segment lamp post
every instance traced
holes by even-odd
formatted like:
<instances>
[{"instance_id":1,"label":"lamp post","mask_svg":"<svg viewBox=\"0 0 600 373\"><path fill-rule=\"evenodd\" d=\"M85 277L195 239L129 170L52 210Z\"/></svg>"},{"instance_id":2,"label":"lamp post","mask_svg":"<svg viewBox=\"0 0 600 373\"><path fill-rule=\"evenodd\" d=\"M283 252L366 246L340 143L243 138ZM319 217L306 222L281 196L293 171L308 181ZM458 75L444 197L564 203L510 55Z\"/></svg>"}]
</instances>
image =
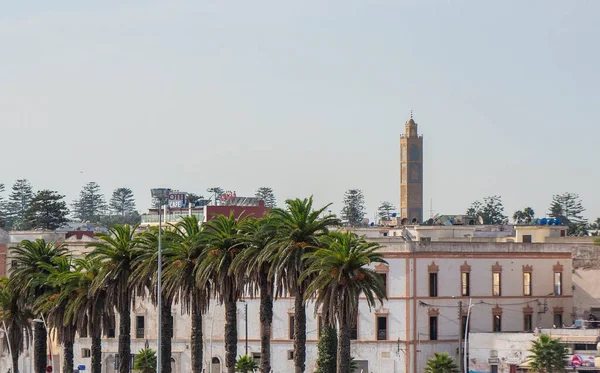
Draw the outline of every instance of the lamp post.
<instances>
[{"instance_id":1,"label":"lamp post","mask_svg":"<svg viewBox=\"0 0 600 373\"><path fill-rule=\"evenodd\" d=\"M2 324L3 322L3 328L0 328L0 332L4 333L6 338L9 352L11 362L10 364L12 367L13 357L11 344L10 342L8 328L7 328L5 323L3 319ZM14 373L18 373L18 366L17 368L17 372Z\"/></svg>"},{"instance_id":2,"label":"lamp post","mask_svg":"<svg viewBox=\"0 0 600 373\"><path fill-rule=\"evenodd\" d=\"M468 373L469 369L468 368L468 358L467 360L468 352L467 348L468 338L468 328L471 310L472 306L473 306L471 297L470 299L469 297L469 303L467 311L467 316L465 326L465 337L464 342L463 357L464 373Z\"/></svg>"},{"instance_id":3,"label":"lamp post","mask_svg":"<svg viewBox=\"0 0 600 373\"><path fill-rule=\"evenodd\" d=\"M159 220L158 245L158 255L157 274L158 278L157 287L157 305L158 311L157 344L157 367L156 372L161 373L161 360L162 356L161 351L162 345L161 341L162 331L162 258L162 218L161 213L162 203L169 195L170 189L166 188L156 188L151 190L152 197L157 198L159 202L158 210Z\"/></svg>"},{"instance_id":4,"label":"lamp post","mask_svg":"<svg viewBox=\"0 0 600 373\"><path fill-rule=\"evenodd\" d=\"M50 337L50 332L45 320L45 319L42 313L41 315L40 313L41 319L33 319L33 322L40 323L42 323L46 331L49 344L50 361L51 363L52 373L56 373L54 369L54 360L52 354L52 341Z\"/></svg>"}]
</instances>

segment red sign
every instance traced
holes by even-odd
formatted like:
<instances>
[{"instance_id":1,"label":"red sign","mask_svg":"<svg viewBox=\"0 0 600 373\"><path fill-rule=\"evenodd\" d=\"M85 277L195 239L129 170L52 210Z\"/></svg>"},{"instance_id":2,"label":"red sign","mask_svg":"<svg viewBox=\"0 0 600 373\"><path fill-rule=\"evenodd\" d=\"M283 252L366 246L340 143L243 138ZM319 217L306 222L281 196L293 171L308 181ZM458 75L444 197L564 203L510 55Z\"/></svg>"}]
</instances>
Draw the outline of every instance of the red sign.
<instances>
[{"instance_id":1,"label":"red sign","mask_svg":"<svg viewBox=\"0 0 600 373\"><path fill-rule=\"evenodd\" d=\"M48 373L52 373L53 369L52 366L47 366L46 368L46 372Z\"/></svg>"},{"instance_id":2,"label":"red sign","mask_svg":"<svg viewBox=\"0 0 600 373\"><path fill-rule=\"evenodd\" d=\"M236 197L236 192L227 191L222 194L220 199L223 201L230 199L235 199Z\"/></svg>"}]
</instances>

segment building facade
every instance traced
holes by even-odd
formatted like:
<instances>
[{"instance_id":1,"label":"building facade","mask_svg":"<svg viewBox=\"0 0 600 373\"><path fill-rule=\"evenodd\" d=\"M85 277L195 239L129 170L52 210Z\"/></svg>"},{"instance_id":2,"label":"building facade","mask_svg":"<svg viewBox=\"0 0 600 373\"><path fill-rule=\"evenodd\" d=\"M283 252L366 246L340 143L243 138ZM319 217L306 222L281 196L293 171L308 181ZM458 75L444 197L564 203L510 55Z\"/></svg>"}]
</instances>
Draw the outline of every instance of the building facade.
<instances>
[{"instance_id":1,"label":"building facade","mask_svg":"<svg viewBox=\"0 0 600 373\"><path fill-rule=\"evenodd\" d=\"M400 213L402 224L409 223L419 223L423 222L423 137L419 135L417 125L413 120L411 111L411 118L405 123L405 134L401 135L400 140Z\"/></svg>"},{"instance_id":2,"label":"building facade","mask_svg":"<svg viewBox=\"0 0 600 373\"><path fill-rule=\"evenodd\" d=\"M574 246L568 243L466 242L410 242L401 237L369 237L370 241L379 243L386 262L373 268L385 279L387 300L370 310L365 301L360 301L356 329L353 333L352 355L364 372L422 372L428 359L436 352L446 351L459 359L466 315L471 301L469 330L473 332L526 332L538 328L550 328L554 325L572 324L574 310L571 275L573 269L571 256ZM293 372L293 329L294 299L284 297L275 301L271 345L273 373ZM216 373L224 371L224 309L213 301L203 321L204 371ZM238 356L246 353L246 329L249 355L260 358L260 338L259 300L246 298L238 303ZM147 344L156 347L157 314L154 305L142 299L137 299L132 310L132 353L137 352ZM173 373L186 373L191 370L190 319L175 303L172 307L174 319L173 351L172 358ZM319 315L312 302L307 307L307 372L314 372L319 334ZM117 373L118 319L103 340L103 373ZM83 255L87 250L86 246L96 238L86 234L67 234L62 237L75 255ZM79 335L75 347L75 366L83 365L89 371L91 339ZM21 373L30 373L32 353L26 352L21 359ZM60 372L60 348L54 340L55 371ZM13 236L12 243L21 238L34 239L33 231ZM9 359L0 355L0 370L6 369Z\"/></svg>"}]
</instances>

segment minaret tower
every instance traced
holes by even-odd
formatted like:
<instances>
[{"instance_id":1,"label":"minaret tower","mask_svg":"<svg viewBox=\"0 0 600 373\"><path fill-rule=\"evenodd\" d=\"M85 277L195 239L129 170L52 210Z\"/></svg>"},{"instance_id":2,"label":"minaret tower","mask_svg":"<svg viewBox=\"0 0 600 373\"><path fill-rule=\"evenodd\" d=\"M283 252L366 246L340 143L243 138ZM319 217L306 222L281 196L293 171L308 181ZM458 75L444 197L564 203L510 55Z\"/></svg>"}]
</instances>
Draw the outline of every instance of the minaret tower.
<instances>
[{"instance_id":1,"label":"minaret tower","mask_svg":"<svg viewBox=\"0 0 600 373\"><path fill-rule=\"evenodd\" d=\"M408 224L419 224L423 222L423 137L418 135L417 126L413 119L413 115L411 110L410 118L405 125L405 134L400 136L400 216L403 221Z\"/></svg>"}]
</instances>

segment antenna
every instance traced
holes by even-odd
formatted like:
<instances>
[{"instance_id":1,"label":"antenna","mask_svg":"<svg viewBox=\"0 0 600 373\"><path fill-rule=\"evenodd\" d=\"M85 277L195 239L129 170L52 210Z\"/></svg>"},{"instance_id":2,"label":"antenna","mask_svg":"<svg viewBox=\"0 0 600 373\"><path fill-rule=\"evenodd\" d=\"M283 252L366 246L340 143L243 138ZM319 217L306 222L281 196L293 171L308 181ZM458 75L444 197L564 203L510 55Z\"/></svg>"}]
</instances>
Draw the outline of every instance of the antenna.
<instances>
[{"instance_id":1,"label":"antenna","mask_svg":"<svg viewBox=\"0 0 600 373\"><path fill-rule=\"evenodd\" d=\"M429 217L432 218L433 216L433 212L437 212L434 210L433 211L432 204L432 198L430 198L430 202Z\"/></svg>"}]
</instances>

